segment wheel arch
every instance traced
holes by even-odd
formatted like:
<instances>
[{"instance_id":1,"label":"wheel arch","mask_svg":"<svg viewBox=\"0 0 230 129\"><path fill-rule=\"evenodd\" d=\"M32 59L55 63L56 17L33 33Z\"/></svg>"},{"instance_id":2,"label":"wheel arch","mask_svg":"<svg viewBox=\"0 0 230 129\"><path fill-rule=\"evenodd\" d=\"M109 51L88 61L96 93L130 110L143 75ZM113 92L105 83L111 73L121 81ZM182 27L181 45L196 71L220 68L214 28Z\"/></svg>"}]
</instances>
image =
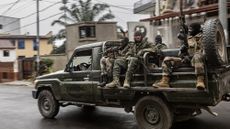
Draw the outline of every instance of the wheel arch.
<instances>
[{"instance_id":1,"label":"wheel arch","mask_svg":"<svg viewBox=\"0 0 230 129\"><path fill-rule=\"evenodd\" d=\"M60 100L61 98L61 94L60 90L59 83L55 81L51 82L38 82L36 86L37 88L37 93L36 97L38 97L40 92L43 90L49 90L54 96L56 100Z\"/></svg>"}]
</instances>

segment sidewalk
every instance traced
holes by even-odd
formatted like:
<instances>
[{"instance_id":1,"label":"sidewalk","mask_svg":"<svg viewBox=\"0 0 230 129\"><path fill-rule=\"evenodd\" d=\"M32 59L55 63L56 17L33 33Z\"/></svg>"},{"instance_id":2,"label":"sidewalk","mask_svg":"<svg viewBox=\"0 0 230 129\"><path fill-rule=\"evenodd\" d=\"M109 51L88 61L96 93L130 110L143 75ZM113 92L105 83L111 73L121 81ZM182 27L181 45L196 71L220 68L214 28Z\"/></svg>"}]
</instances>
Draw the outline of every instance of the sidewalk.
<instances>
[{"instance_id":1,"label":"sidewalk","mask_svg":"<svg viewBox=\"0 0 230 129\"><path fill-rule=\"evenodd\" d=\"M26 86L33 87L34 86L32 82L27 80L17 80L19 81L8 82L0 83L0 86L2 84L3 85L16 86Z\"/></svg>"}]
</instances>

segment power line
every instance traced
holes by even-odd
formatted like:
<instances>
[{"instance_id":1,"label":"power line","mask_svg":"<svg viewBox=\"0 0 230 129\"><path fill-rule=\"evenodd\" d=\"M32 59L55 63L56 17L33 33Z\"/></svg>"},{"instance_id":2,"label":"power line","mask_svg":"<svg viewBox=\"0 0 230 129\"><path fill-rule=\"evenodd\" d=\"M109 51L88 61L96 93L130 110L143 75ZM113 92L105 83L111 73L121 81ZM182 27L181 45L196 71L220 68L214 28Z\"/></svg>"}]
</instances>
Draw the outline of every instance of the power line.
<instances>
[{"instance_id":1,"label":"power line","mask_svg":"<svg viewBox=\"0 0 230 129\"><path fill-rule=\"evenodd\" d=\"M34 23L30 23L20 27L16 28L13 29L8 31L2 33L7 33L17 30L30 26L37 23L38 22L32 22ZM48 19L52 18L61 14L63 14L63 12L59 13L58 13L47 17L40 20L39 21L39 22L44 21Z\"/></svg>"},{"instance_id":2,"label":"power line","mask_svg":"<svg viewBox=\"0 0 230 129\"><path fill-rule=\"evenodd\" d=\"M54 6L59 3L61 2L57 2L53 4L49 6L48 6L45 8L44 8L38 12L41 12L42 12ZM19 19L23 19L27 18L36 14L37 12L33 12L35 13L32 13L26 16L19 18ZM18 21L18 18L17 20L11 22L4 25L2 26L7 26L14 23Z\"/></svg>"},{"instance_id":3,"label":"power line","mask_svg":"<svg viewBox=\"0 0 230 129\"><path fill-rule=\"evenodd\" d=\"M11 5L13 6L11 6L5 11L0 15L3 15L12 9L15 5L21 1L22 0L18 0Z\"/></svg>"},{"instance_id":4,"label":"power line","mask_svg":"<svg viewBox=\"0 0 230 129\"><path fill-rule=\"evenodd\" d=\"M101 1L97 0L94 0L100 3L103 3L109 5L109 6L121 9L129 11L133 11L133 9L131 8L123 7L111 4Z\"/></svg>"},{"instance_id":5,"label":"power line","mask_svg":"<svg viewBox=\"0 0 230 129\"><path fill-rule=\"evenodd\" d=\"M29 0L31 1L27 2L24 1L29 1L27 0L23 1L25 2L26 3L22 5L17 8L15 8L12 12L11 11L9 15L13 15L14 14L22 11L26 9L25 8L31 7L34 3L34 1ZM22 8L23 8L23 9L22 10Z\"/></svg>"},{"instance_id":6,"label":"power line","mask_svg":"<svg viewBox=\"0 0 230 129\"><path fill-rule=\"evenodd\" d=\"M14 4L16 2L10 2L12 3L0 4L0 6L6 6Z\"/></svg>"}]
</instances>

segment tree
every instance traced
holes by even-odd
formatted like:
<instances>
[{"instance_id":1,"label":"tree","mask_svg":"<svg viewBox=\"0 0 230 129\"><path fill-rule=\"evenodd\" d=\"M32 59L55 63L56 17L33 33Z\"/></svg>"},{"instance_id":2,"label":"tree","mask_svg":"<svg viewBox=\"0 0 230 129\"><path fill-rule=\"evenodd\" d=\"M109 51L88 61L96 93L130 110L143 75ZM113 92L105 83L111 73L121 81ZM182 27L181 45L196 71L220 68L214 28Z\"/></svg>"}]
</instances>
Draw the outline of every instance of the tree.
<instances>
[{"instance_id":1,"label":"tree","mask_svg":"<svg viewBox=\"0 0 230 129\"><path fill-rule=\"evenodd\" d=\"M51 25L54 26L52 25L58 24L62 26L66 26L66 25L80 22L87 21L103 21L114 18L114 16L109 8L110 8L110 6L106 4L98 3L94 4L93 5L92 0L80 0L76 3L72 4L71 7L66 6L66 3L68 3L68 0L62 0L63 5L64 6L60 7L60 10L65 12L61 17L60 15L59 19L53 21ZM52 37L52 40L61 39L65 38L66 36L66 31L65 29L61 29L58 34Z\"/></svg>"}]
</instances>

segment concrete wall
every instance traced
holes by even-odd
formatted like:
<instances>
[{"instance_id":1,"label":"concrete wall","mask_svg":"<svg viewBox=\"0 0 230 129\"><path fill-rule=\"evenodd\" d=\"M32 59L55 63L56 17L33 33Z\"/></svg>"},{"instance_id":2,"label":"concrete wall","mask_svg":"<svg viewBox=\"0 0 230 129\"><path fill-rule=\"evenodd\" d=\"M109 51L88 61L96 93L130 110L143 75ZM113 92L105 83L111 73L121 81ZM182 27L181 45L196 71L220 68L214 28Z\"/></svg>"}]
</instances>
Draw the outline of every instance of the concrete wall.
<instances>
[{"instance_id":1,"label":"concrete wall","mask_svg":"<svg viewBox=\"0 0 230 129\"><path fill-rule=\"evenodd\" d=\"M52 68L53 72L60 70L64 70L67 63L68 62L67 57L65 54L53 54L55 55L51 55L41 56L41 59L49 59L53 60L53 64Z\"/></svg>"},{"instance_id":2,"label":"concrete wall","mask_svg":"<svg viewBox=\"0 0 230 129\"><path fill-rule=\"evenodd\" d=\"M81 22L83 23L79 23L66 26L67 34L67 41L66 48L67 58L70 58L74 50L77 46L83 45L95 42L110 40L116 40L118 39L117 32L116 22ZM79 27L81 27L82 26L95 26L95 38L81 38L80 40L79 33Z\"/></svg>"},{"instance_id":3,"label":"concrete wall","mask_svg":"<svg viewBox=\"0 0 230 129\"><path fill-rule=\"evenodd\" d=\"M16 29L20 27L20 19L18 18L9 17L5 16L0 16L0 24L2 25L2 29L0 29L0 33L18 35L20 34L20 29ZM6 32L9 31L11 32ZM11 31L12 30L14 31Z\"/></svg>"}]
</instances>

